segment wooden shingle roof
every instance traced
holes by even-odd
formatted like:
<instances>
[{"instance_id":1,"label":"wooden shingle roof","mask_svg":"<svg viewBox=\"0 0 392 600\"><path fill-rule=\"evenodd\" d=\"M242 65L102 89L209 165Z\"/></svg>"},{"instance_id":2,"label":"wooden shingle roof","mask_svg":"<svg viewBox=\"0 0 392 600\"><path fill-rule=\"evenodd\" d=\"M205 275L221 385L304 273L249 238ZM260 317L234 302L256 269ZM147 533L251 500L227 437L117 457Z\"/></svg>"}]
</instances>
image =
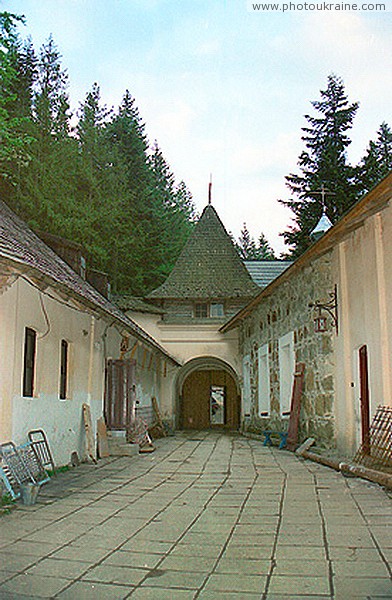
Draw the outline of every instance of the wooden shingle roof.
<instances>
[{"instance_id":1,"label":"wooden shingle roof","mask_svg":"<svg viewBox=\"0 0 392 600\"><path fill-rule=\"evenodd\" d=\"M177 261L172 271L164 283L150 293L149 297L156 299L205 299L230 298L251 298L260 290L253 281L238 255L231 239L212 205L207 205Z\"/></svg>"}]
</instances>

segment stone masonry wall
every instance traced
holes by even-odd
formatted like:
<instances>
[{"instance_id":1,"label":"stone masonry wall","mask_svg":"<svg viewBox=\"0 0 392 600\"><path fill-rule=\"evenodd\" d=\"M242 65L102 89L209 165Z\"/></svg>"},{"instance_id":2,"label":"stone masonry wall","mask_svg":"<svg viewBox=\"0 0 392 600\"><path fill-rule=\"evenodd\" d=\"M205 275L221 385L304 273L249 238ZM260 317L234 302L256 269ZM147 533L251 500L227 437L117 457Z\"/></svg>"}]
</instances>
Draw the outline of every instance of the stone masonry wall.
<instances>
[{"instance_id":1,"label":"stone masonry wall","mask_svg":"<svg viewBox=\"0 0 392 600\"><path fill-rule=\"evenodd\" d=\"M303 362L306 366L301 408L299 437L301 441L310 436L315 437L317 444L326 447L334 445L334 420L333 413L334 391L333 366L333 340L336 333L334 328L329 324L327 333L314 333L314 309L309 308L309 304L316 301L327 302L334 283L331 279L331 254L328 253L292 275L290 279L282 283L270 296L263 299L248 318L242 323L240 333L240 350L243 356L250 356L251 415L243 424L244 430L257 433L267 429L280 430L288 428L288 418L280 415L279 338L293 331L295 362ZM268 343L268 350L270 381L270 417L260 417L259 412L259 381L258 348Z\"/></svg>"}]
</instances>

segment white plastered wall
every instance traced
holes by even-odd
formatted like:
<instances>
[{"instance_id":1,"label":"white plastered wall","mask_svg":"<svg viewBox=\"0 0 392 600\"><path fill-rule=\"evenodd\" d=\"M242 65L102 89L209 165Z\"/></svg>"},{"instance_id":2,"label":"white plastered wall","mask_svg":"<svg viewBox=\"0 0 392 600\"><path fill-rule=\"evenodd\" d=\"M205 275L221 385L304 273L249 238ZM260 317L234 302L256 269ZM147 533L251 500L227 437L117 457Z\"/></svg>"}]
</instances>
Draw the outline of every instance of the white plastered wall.
<instances>
[{"instance_id":1,"label":"white plastered wall","mask_svg":"<svg viewBox=\"0 0 392 600\"><path fill-rule=\"evenodd\" d=\"M27 441L27 432L33 429L43 429L47 436L57 465L69 463L71 452L76 451L82 459L85 455L85 437L82 419L82 402L90 404L94 434L97 418L102 415L103 405L105 350L110 354L118 354L121 336L113 327L109 328L108 323L81 310L68 307L60 299L54 299L20 278L0 295L0 317L1 321L0 352L1 375L0 380L0 442L13 441L18 444ZM26 326L37 331L34 393L32 398L22 397L24 340ZM59 400L60 358L60 345L63 338L69 345L68 386L67 399ZM55 296L55 290L46 290Z\"/></svg>"},{"instance_id":2,"label":"white plastered wall","mask_svg":"<svg viewBox=\"0 0 392 600\"><path fill-rule=\"evenodd\" d=\"M339 334L335 339L336 360L335 364L336 398L336 427L338 448L346 454L350 455L354 453L360 442L360 398L358 370L359 366L358 351L361 346L366 345L368 350L369 366L370 409L372 418L378 405L391 405L392 401L391 397L392 303L392 211L390 203L383 211L368 218L362 226L351 233L335 248L333 264L334 276L338 286L339 322Z\"/></svg>"},{"instance_id":3,"label":"white plastered wall","mask_svg":"<svg viewBox=\"0 0 392 600\"><path fill-rule=\"evenodd\" d=\"M224 335L218 331L220 325L214 324L192 324L166 323L156 315L150 315L134 312L129 312L130 317L153 336L167 352L182 364L198 358L211 357L219 359L231 367L237 375L241 374L242 366L238 350L238 334L236 329ZM166 368L162 363L161 372L162 377L159 385L160 395L160 408L165 417L171 419L175 417L177 399L176 376L179 368L167 361Z\"/></svg>"}]
</instances>

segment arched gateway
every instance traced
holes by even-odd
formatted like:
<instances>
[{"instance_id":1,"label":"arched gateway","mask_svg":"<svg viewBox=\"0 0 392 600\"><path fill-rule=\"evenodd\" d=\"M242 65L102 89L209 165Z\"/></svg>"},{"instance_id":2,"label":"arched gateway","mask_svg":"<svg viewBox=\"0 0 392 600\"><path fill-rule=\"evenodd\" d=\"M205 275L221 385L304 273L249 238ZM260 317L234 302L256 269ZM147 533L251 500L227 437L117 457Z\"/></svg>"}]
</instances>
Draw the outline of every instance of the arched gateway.
<instances>
[{"instance_id":1,"label":"arched gateway","mask_svg":"<svg viewBox=\"0 0 392 600\"><path fill-rule=\"evenodd\" d=\"M181 368L176 380L178 426L182 429L195 429L218 428L237 429L240 423L240 390L237 376L233 369L226 363L219 359L211 357L202 357L190 361Z\"/></svg>"}]
</instances>

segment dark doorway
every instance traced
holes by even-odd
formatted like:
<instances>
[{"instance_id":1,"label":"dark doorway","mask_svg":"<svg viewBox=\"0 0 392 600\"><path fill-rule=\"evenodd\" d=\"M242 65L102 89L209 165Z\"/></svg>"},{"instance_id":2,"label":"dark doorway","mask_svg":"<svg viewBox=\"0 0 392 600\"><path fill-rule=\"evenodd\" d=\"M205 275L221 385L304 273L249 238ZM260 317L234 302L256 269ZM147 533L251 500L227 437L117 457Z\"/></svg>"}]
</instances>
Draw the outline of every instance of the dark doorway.
<instances>
[{"instance_id":1,"label":"dark doorway","mask_svg":"<svg viewBox=\"0 0 392 600\"><path fill-rule=\"evenodd\" d=\"M135 372L136 360L108 360L106 367L105 394L104 411L106 424L109 430L126 430L130 423L132 408L135 398Z\"/></svg>"},{"instance_id":2,"label":"dark doorway","mask_svg":"<svg viewBox=\"0 0 392 600\"><path fill-rule=\"evenodd\" d=\"M370 427L370 409L369 386L368 355L367 348L368 346L364 345L359 349L359 364L360 386L360 396L361 418L361 440L363 452L366 454L370 453L369 431Z\"/></svg>"},{"instance_id":3,"label":"dark doorway","mask_svg":"<svg viewBox=\"0 0 392 600\"><path fill-rule=\"evenodd\" d=\"M196 429L221 428L236 429L239 425L239 400L236 383L231 375L223 370L206 370L193 371L185 380L182 388L181 407L181 427L185 429Z\"/></svg>"}]
</instances>

